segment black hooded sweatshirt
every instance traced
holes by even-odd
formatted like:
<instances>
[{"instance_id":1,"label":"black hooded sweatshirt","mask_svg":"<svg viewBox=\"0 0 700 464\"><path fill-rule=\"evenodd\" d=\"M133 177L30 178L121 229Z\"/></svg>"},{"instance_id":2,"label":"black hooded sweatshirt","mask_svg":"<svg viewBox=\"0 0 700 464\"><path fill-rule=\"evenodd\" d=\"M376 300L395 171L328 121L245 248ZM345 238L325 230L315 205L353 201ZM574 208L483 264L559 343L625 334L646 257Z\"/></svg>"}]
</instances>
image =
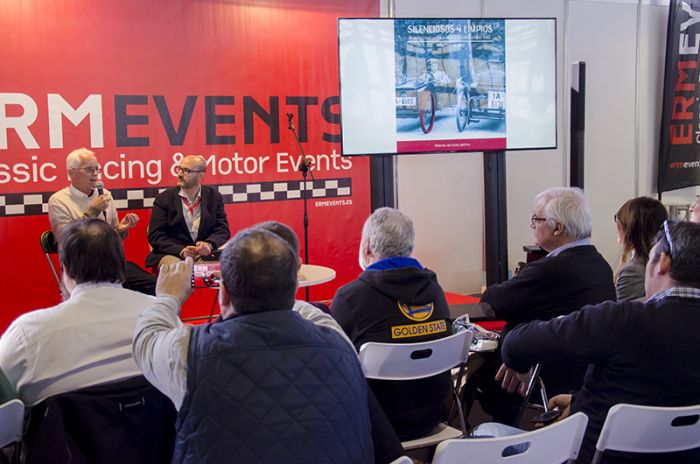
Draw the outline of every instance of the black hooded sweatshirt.
<instances>
[{"instance_id":1,"label":"black hooded sweatshirt","mask_svg":"<svg viewBox=\"0 0 700 464\"><path fill-rule=\"evenodd\" d=\"M449 310L444 293L437 280L435 273L427 269L411 266L381 270L366 270L354 281L340 288L333 299L331 312L358 350L365 342L410 343L428 341L452 335L449 317ZM407 440L428 434L444 416L444 405L450 391L450 373L444 373L433 377L411 381L389 381L367 380L370 386L401 440Z\"/></svg>"}]
</instances>

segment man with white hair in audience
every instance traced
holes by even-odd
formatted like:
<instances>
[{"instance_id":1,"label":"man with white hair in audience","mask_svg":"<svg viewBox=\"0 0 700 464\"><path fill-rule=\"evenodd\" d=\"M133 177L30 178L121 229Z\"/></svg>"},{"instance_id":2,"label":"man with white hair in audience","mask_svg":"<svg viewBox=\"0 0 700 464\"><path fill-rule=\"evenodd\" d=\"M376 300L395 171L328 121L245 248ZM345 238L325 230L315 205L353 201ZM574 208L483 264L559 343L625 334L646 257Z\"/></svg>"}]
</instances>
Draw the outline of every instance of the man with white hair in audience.
<instances>
[{"instance_id":1,"label":"man with white hair in audience","mask_svg":"<svg viewBox=\"0 0 700 464\"><path fill-rule=\"evenodd\" d=\"M691 222L700 223L700 196L697 196L695 200L692 204L690 208L690 220Z\"/></svg>"},{"instance_id":2,"label":"man with white hair in audience","mask_svg":"<svg viewBox=\"0 0 700 464\"><path fill-rule=\"evenodd\" d=\"M502 338L518 324L535 320L547 320L576 311L585 305L598 303L608 300L615 300L615 291L611 267L599 253L591 241L591 216L588 204L581 190L577 188L551 188L536 195L534 209L530 222L536 244L549 253L543 259L529 263L513 278L500 284L492 285L483 293L480 304L485 313L495 319L506 320L506 326L502 333ZM485 411L492 415L497 422L512 424L516 418L521 399L516 395L506 395L492 379L501 380L507 369L497 360L486 365L480 374L482 378L479 384L479 399ZM562 364L550 363L543 367L541 375L550 394L564 393L581 386L586 367L585 363L568 363Z\"/></svg>"},{"instance_id":3,"label":"man with white hair in audience","mask_svg":"<svg viewBox=\"0 0 700 464\"><path fill-rule=\"evenodd\" d=\"M697 340L697 329L700 323L700 224L666 221L656 240L647 263L645 280L646 302L618 301L588 306L565 317L519 325L506 338L502 349L504 361L522 381L526 380L531 366L536 363L589 363L583 386L575 395L559 395L550 400L550 407L558 406L566 414L582 411L589 417L588 424L577 463L589 463L595 451L595 445L609 409L616 404L625 403L653 406L687 406L700 404L700 344ZM610 456L606 453L603 463L700 463L700 449L696 451L644 457Z\"/></svg>"},{"instance_id":4,"label":"man with white hair in audience","mask_svg":"<svg viewBox=\"0 0 700 464\"><path fill-rule=\"evenodd\" d=\"M331 312L358 349L366 342L404 343L429 341L451 335L449 310L444 293L437 280L435 273L425 268L412 256L415 234L412 220L400 211L390 208L379 208L367 219L363 227L359 255L362 272L357 279L338 290L331 305ZM450 372L424 379L408 381L390 381L370 380L369 384L401 440L408 440L429 434L442 418L444 404L450 392Z\"/></svg>"}]
</instances>

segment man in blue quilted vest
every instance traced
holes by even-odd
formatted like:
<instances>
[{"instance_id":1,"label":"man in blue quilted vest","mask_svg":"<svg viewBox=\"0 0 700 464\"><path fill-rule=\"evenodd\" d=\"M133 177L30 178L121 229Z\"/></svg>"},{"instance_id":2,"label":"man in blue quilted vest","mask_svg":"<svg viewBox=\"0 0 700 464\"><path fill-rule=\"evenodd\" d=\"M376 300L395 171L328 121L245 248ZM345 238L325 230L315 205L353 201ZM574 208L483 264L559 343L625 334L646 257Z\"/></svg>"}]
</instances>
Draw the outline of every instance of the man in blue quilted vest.
<instances>
[{"instance_id":1,"label":"man in blue quilted vest","mask_svg":"<svg viewBox=\"0 0 700 464\"><path fill-rule=\"evenodd\" d=\"M192 259L162 268L158 281L156 302L141 313L135 332L133 347L135 360L148 380L171 399L179 410L174 463L278 462L374 463L367 387L358 359L351 346L335 331L304 320L292 310L297 284L298 261L290 246L274 233L258 229L248 229L238 233L225 249L221 259L222 282L219 300L224 321L193 327L183 325L178 316L181 305L191 292Z\"/></svg>"}]
</instances>

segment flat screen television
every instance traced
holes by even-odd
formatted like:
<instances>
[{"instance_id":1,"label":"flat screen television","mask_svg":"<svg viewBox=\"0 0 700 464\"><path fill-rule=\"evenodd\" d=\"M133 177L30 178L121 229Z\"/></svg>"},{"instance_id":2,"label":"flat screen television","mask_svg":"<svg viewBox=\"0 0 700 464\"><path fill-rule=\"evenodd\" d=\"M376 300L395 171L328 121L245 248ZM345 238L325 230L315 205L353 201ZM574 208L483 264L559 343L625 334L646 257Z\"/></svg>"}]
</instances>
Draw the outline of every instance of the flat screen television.
<instances>
[{"instance_id":1,"label":"flat screen television","mask_svg":"<svg viewBox=\"0 0 700 464\"><path fill-rule=\"evenodd\" d=\"M457 19L342 19L338 22L341 129L342 154L360 155L539 149L552 149L557 147L556 62L556 18L522 19L469 18Z\"/></svg>"}]
</instances>

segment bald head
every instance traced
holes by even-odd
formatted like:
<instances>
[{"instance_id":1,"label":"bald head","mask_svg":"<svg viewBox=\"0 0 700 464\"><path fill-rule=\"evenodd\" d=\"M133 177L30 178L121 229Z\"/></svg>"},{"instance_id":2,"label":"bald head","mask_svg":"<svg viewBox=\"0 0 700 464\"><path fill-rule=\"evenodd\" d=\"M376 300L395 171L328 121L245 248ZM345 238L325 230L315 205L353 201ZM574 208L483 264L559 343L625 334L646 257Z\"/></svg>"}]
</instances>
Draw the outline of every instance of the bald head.
<instances>
[{"instance_id":1,"label":"bald head","mask_svg":"<svg viewBox=\"0 0 700 464\"><path fill-rule=\"evenodd\" d=\"M191 190L196 192L199 188L203 180L207 166L206 161L202 156L196 155L188 155L183 158L180 163L177 175L178 179L178 184L182 189Z\"/></svg>"},{"instance_id":2,"label":"bald head","mask_svg":"<svg viewBox=\"0 0 700 464\"><path fill-rule=\"evenodd\" d=\"M275 234L266 230L251 228L239 232L226 247L221 258L222 279L235 313L242 314L287 309L291 309L294 304L294 298L297 286L298 259L287 242Z\"/></svg>"},{"instance_id":3,"label":"bald head","mask_svg":"<svg viewBox=\"0 0 700 464\"><path fill-rule=\"evenodd\" d=\"M206 161L203 156L197 155L186 155L182 160L180 164L183 165L183 163L192 168L203 171L206 170L207 165Z\"/></svg>"}]
</instances>

